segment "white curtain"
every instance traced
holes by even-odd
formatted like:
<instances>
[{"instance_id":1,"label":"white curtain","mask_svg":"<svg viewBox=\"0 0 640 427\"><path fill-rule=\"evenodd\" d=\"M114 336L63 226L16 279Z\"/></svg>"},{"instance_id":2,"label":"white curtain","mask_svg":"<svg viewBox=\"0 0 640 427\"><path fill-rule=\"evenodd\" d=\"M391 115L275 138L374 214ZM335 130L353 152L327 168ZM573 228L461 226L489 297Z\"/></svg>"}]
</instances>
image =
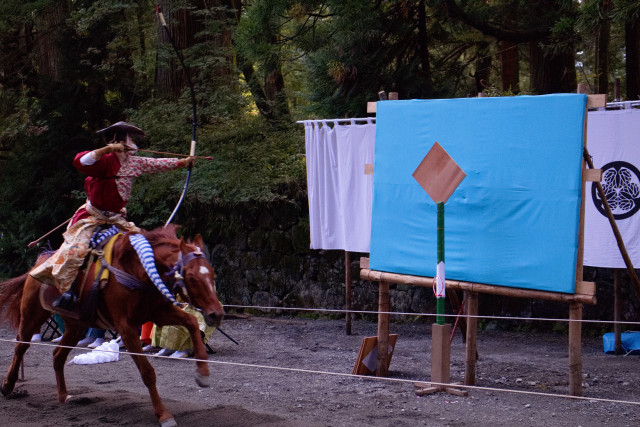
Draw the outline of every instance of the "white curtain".
<instances>
[{"instance_id":1,"label":"white curtain","mask_svg":"<svg viewBox=\"0 0 640 427\"><path fill-rule=\"evenodd\" d=\"M308 194L310 218L310 249L339 249L355 252L369 252L371 220L371 205L373 180L371 175L364 175L365 164L373 164L375 133L375 125L372 120L365 124L356 124L355 121L348 124L337 124L329 121L305 121L305 136Z\"/></svg>"},{"instance_id":2,"label":"white curtain","mask_svg":"<svg viewBox=\"0 0 640 427\"><path fill-rule=\"evenodd\" d=\"M638 170L640 169L640 109L627 109L626 110L596 111L588 112L587 148L592 157L595 168L603 168L603 186L630 258L635 268L640 268L640 178ZM592 183L587 183L585 202L585 238L584 265L613 268L626 268L620 253L609 220L605 215L599 198Z\"/></svg>"}]
</instances>

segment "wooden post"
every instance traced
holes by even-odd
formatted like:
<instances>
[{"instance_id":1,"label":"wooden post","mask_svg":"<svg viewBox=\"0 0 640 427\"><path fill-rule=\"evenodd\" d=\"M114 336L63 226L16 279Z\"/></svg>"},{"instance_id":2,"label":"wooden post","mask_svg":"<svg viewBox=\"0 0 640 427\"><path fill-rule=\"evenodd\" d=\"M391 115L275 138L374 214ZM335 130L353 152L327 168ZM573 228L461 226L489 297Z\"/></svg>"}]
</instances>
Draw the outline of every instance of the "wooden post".
<instances>
[{"instance_id":1,"label":"wooden post","mask_svg":"<svg viewBox=\"0 0 640 427\"><path fill-rule=\"evenodd\" d=\"M477 317L467 317L466 338L465 374L464 385L475 385L477 349ZM465 292L465 311L468 316L477 316L478 312L478 293L472 292Z\"/></svg>"},{"instance_id":2,"label":"wooden post","mask_svg":"<svg viewBox=\"0 0 640 427\"><path fill-rule=\"evenodd\" d=\"M615 354L624 354L621 339L621 332L622 326L620 322L621 318L622 306L621 289L623 269L616 268L614 271L614 330L615 343L614 346L615 350Z\"/></svg>"},{"instance_id":3,"label":"wooden post","mask_svg":"<svg viewBox=\"0 0 640 427\"><path fill-rule=\"evenodd\" d=\"M378 325L377 338L378 339L377 350L378 350L376 376L386 376L388 372L387 367L388 365L387 360L388 356L389 338L390 304L389 283L385 281L379 281Z\"/></svg>"},{"instance_id":4,"label":"wooden post","mask_svg":"<svg viewBox=\"0 0 640 427\"><path fill-rule=\"evenodd\" d=\"M350 252L345 251L345 259L344 263L345 267L345 303L347 312L345 317L346 321L346 334L351 336L352 332L352 322L353 314L351 313L352 307L352 287L351 272L350 268L351 262Z\"/></svg>"},{"instance_id":5,"label":"wooden post","mask_svg":"<svg viewBox=\"0 0 640 427\"><path fill-rule=\"evenodd\" d=\"M581 340L582 313L583 305L577 302L569 302L569 309L569 391L572 396L582 396L582 363ZM583 177L581 184L581 197L576 269L576 274L575 276L576 284L583 281L584 233L586 187L586 182ZM587 126L588 108L585 109L583 136L583 146L586 153L587 131ZM578 84L578 93L588 93L587 85L582 84ZM586 169L587 161L584 155L581 164L583 176Z\"/></svg>"},{"instance_id":6,"label":"wooden post","mask_svg":"<svg viewBox=\"0 0 640 427\"><path fill-rule=\"evenodd\" d=\"M456 290L450 290L446 294L450 304L455 313L460 313L461 303ZM466 335L467 327L466 318L462 317L456 318L456 322L460 328L462 336L463 343L466 343ZM450 343L453 340L456 328L454 325L450 339Z\"/></svg>"},{"instance_id":7,"label":"wooden post","mask_svg":"<svg viewBox=\"0 0 640 427\"><path fill-rule=\"evenodd\" d=\"M569 305L569 356L569 391L572 396L582 396L582 361L581 344L582 318L583 304L576 302L571 302Z\"/></svg>"},{"instance_id":8,"label":"wooden post","mask_svg":"<svg viewBox=\"0 0 640 427\"><path fill-rule=\"evenodd\" d=\"M431 361L431 379L433 382L444 383L450 383L450 350L449 337L451 333L451 324L436 324L432 324L432 338Z\"/></svg>"},{"instance_id":9,"label":"wooden post","mask_svg":"<svg viewBox=\"0 0 640 427\"><path fill-rule=\"evenodd\" d=\"M579 83L577 87L577 93L580 94L588 94L589 92L589 85L585 83Z\"/></svg>"}]
</instances>

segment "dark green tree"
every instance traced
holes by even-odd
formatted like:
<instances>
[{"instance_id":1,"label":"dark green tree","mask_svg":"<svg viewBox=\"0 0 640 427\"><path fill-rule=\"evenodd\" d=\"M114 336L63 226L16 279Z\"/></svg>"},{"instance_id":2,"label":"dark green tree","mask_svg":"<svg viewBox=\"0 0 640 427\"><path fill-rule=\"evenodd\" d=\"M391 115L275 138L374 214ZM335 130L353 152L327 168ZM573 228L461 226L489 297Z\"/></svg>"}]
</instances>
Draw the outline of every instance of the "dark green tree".
<instances>
[{"instance_id":1,"label":"dark green tree","mask_svg":"<svg viewBox=\"0 0 640 427\"><path fill-rule=\"evenodd\" d=\"M577 4L570 0L538 1L498 1L494 2L474 1L459 2L454 0L445 0L444 3L450 16L481 32L500 41L520 44L527 43L530 77L530 89L539 94L576 91L575 55L576 46L578 42L575 29L575 22L577 11Z\"/></svg>"},{"instance_id":2,"label":"dark green tree","mask_svg":"<svg viewBox=\"0 0 640 427\"><path fill-rule=\"evenodd\" d=\"M6 69L12 72L2 74L3 109L9 114L2 119L1 145L8 149L0 167L0 197L3 201L0 207L0 253L3 269L24 271L26 265L32 262L25 245L69 217L81 202L82 177L72 168L73 155L78 151L95 148L103 143L94 133L106 123L123 118L125 109L136 106L136 93L143 93L140 86L137 91L133 57L134 45L130 39L131 17L135 15L136 2L120 3L116 7L110 2L88 1L38 1L21 5L16 2L13 9L23 15L3 15L0 46L17 46L18 54L6 53L18 63L7 62ZM54 247L60 240L57 234L52 240Z\"/></svg>"}]
</instances>

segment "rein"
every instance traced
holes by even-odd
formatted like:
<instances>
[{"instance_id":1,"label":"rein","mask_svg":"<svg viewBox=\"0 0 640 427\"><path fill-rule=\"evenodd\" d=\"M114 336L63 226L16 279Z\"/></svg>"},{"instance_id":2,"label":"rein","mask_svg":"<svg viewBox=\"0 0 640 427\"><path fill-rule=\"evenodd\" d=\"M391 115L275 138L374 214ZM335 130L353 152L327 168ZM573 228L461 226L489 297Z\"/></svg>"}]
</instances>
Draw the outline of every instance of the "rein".
<instances>
[{"instance_id":1,"label":"rein","mask_svg":"<svg viewBox=\"0 0 640 427\"><path fill-rule=\"evenodd\" d=\"M205 258L200 248L196 246L196 250L183 256L180 251L178 260L170 270L164 276L172 279L171 290L173 294L177 294L177 289L178 287L189 300L190 300L184 279L184 270L187 264L196 259Z\"/></svg>"}]
</instances>

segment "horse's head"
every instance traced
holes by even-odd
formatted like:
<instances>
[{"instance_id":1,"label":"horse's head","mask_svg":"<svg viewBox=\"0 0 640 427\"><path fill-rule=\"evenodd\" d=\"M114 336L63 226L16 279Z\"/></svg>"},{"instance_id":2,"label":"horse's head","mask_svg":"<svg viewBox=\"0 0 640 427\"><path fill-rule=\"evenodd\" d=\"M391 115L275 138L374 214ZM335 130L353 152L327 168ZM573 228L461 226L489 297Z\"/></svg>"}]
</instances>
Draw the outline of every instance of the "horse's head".
<instances>
[{"instance_id":1,"label":"horse's head","mask_svg":"<svg viewBox=\"0 0 640 427\"><path fill-rule=\"evenodd\" d=\"M183 238L179 239L177 259L168 273L170 285L174 294L180 294L182 299L201 311L207 325L216 327L220 325L224 313L224 309L217 296L215 282L215 272L203 253L204 243L199 234L194 241L185 242Z\"/></svg>"}]
</instances>

